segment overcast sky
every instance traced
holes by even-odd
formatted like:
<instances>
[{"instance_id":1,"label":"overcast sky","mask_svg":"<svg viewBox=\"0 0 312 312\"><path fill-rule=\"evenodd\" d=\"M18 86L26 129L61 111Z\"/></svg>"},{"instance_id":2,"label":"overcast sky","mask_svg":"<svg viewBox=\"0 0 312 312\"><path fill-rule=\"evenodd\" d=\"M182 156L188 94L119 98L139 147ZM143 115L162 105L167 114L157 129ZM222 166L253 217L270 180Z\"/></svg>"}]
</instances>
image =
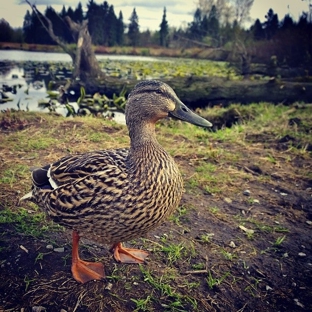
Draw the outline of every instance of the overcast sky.
<instances>
[{"instance_id":1,"label":"overcast sky","mask_svg":"<svg viewBox=\"0 0 312 312\"><path fill-rule=\"evenodd\" d=\"M193 20L193 15L196 8L196 0L158 0L154 1L144 0L113 0L108 1L109 5L114 5L115 13L117 17L121 9L123 14L124 22L127 23L135 6L139 19L140 30L143 31L147 29L154 30L158 30L161 22L164 6L166 6L167 12L167 19L169 26L173 26L177 27L185 25ZM309 0L255 0L251 12L251 16L254 21L257 17L263 22L266 14L271 7L278 14L280 21L288 12L296 21L303 11L308 11ZM22 27L25 14L27 10L31 10L29 6L25 4L19 4L23 0L0 0L0 19L3 18L13 27ZM79 0L29 0L36 4L38 9L43 13L47 5L52 6L57 12L61 11L63 5L70 6L75 10ZM88 0L80 0L84 8L85 8ZM98 5L105 1L99 0L94 0Z\"/></svg>"}]
</instances>

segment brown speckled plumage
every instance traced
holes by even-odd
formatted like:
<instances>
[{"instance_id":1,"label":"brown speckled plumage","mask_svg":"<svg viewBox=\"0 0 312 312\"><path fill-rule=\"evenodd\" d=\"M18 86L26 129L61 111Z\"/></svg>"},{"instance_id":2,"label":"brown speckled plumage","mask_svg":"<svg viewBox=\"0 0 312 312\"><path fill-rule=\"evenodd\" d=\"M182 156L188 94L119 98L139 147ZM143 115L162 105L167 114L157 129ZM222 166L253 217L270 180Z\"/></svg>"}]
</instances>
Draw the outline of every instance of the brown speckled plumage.
<instances>
[{"instance_id":1,"label":"brown speckled plumage","mask_svg":"<svg viewBox=\"0 0 312 312\"><path fill-rule=\"evenodd\" d=\"M87 237L100 243L110 243L115 244L142 236L155 227L174 211L181 199L183 188L183 182L177 166L172 158L156 140L155 131L155 124L159 119L172 115L201 126L210 126L209 122L188 110L168 85L158 81L145 81L138 84L130 94L126 108L126 122L128 127L131 144L129 149L119 149L98 151L77 155L67 156L52 164L35 170L32 174L33 183L32 192L23 197L33 201L43 208L54 221ZM75 278L79 281L84 282L88 279Z\"/></svg>"}]
</instances>

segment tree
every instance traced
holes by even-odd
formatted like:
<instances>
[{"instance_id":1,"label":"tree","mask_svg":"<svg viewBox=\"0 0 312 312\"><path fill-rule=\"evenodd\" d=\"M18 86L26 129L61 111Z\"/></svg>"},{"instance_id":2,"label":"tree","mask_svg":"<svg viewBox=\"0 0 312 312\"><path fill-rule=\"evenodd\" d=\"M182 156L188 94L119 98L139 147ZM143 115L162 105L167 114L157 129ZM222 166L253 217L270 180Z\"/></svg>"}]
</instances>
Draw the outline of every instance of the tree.
<instances>
[{"instance_id":1,"label":"tree","mask_svg":"<svg viewBox=\"0 0 312 312\"><path fill-rule=\"evenodd\" d=\"M79 2L74 12L73 20L76 22L77 22L81 23L83 20L83 13L82 6L81 2Z\"/></svg>"},{"instance_id":2,"label":"tree","mask_svg":"<svg viewBox=\"0 0 312 312\"><path fill-rule=\"evenodd\" d=\"M33 15L35 15L41 25L49 35L65 52L69 54L72 59L74 67L73 75L73 79L79 78L80 76L81 80L91 82L92 78L105 77L104 73L102 72L93 50L92 47L92 43L90 34L88 30L88 21L84 19L82 23L77 23L73 21L70 17L66 16L64 17L64 21L69 28L75 41L77 44L76 49L66 43L61 37L57 36L54 32L52 23L50 19L49 19L38 10L36 6L30 3L29 0L24 1L29 4L33 11Z\"/></svg>"},{"instance_id":3,"label":"tree","mask_svg":"<svg viewBox=\"0 0 312 312\"><path fill-rule=\"evenodd\" d=\"M208 22L208 33L212 38L217 39L219 36L219 24L217 8L214 4L209 13L209 14L207 22Z\"/></svg>"},{"instance_id":4,"label":"tree","mask_svg":"<svg viewBox=\"0 0 312 312\"><path fill-rule=\"evenodd\" d=\"M268 40L272 39L278 29L279 26L278 15L274 13L273 9L270 8L268 12L265 16L266 20L264 24L264 26L266 37Z\"/></svg>"},{"instance_id":5,"label":"tree","mask_svg":"<svg viewBox=\"0 0 312 312\"><path fill-rule=\"evenodd\" d=\"M107 45L109 46L113 46L116 44L117 40L117 18L115 14L113 5L112 4L109 8L107 15L105 24L106 28L107 38Z\"/></svg>"},{"instance_id":6,"label":"tree","mask_svg":"<svg viewBox=\"0 0 312 312\"><path fill-rule=\"evenodd\" d=\"M124 29L125 27L123 21L123 15L121 11L120 10L116 26L116 43L121 46L122 44L123 46L124 38Z\"/></svg>"},{"instance_id":7,"label":"tree","mask_svg":"<svg viewBox=\"0 0 312 312\"><path fill-rule=\"evenodd\" d=\"M10 25L6 20L2 18L0 21L0 42L11 42L13 38L13 30Z\"/></svg>"},{"instance_id":8,"label":"tree","mask_svg":"<svg viewBox=\"0 0 312 312\"><path fill-rule=\"evenodd\" d=\"M242 25L242 24L250 19L250 10L253 4L254 0L232 0L235 12L234 18L241 27Z\"/></svg>"},{"instance_id":9,"label":"tree","mask_svg":"<svg viewBox=\"0 0 312 312\"><path fill-rule=\"evenodd\" d=\"M293 29L294 25L294 24L293 20L289 14L286 14L281 24L282 24L281 27L282 30L291 29Z\"/></svg>"},{"instance_id":10,"label":"tree","mask_svg":"<svg viewBox=\"0 0 312 312\"><path fill-rule=\"evenodd\" d=\"M264 31L263 26L259 19L257 19L254 24L255 25L252 25L250 29L254 39L256 40L260 40L264 39L265 35Z\"/></svg>"},{"instance_id":11,"label":"tree","mask_svg":"<svg viewBox=\"0 0 312 312\"><path fill-rule=\"evenodd\" d=\"M215 16L217 20L218 20L220 25L224 25L228 23L232 20L234 15L234 11L230 1L226 0L198 0L196 4L196 7L200 9L202 13L202 16L209 16L210 12L214 6L216 10L217 15Z\"/></svg>"},{"instance_id":12,"label":"tree","mask_svg":"<svg viewBox=\"0 0 312 312\"><path fill-rule=\"evenodd\" d=\"M136 11L136 9L134 8L130 18L130 23L128 27L128 35L130 42L131 46L135 47L136 46L139 44L139 20Z\"/></svg>"},{"instance_id":13,"label":"tree","mask_svg":"<svg viewBox=\"0 0 312 312\"><path fill-rule=\"evenodd\" d=\"M201 9L197 8L194 14L193 20L189 25L189 30L190 38L197 40L201 40L203 36L202 29L202 13Z\"/></svg>"},{"instance_id":14,"label":"tree","mask_svg":"<svg viewBox=\"0 0 312 312\"><path fill-rule=\"evenodd\" d=\"M168 41L169 30L168 23L166 19L166 7L164 7L163 15L161 24L160 25L160 32L159 30L160 38L160 45L164 47L168 47L169 42Z\"/></svg>"},{"instance_id":15,"label":"tree","mask_svg":"<svg viewBox=\"0 0 312 312\"><path fill-rule=\"evenodd\" d=\"M88 11L87 9L86 17L88 21L88 31L89 31L92 38L93 43L97 45L100 45L104 43L104 39L105 39L103 32L104 32L104 19L105 15L104 10L106 6L105 7L105 2L101 5L96 4L93 0L89 0L88 4L87 5Z\"/></svg>"}]
</instances>

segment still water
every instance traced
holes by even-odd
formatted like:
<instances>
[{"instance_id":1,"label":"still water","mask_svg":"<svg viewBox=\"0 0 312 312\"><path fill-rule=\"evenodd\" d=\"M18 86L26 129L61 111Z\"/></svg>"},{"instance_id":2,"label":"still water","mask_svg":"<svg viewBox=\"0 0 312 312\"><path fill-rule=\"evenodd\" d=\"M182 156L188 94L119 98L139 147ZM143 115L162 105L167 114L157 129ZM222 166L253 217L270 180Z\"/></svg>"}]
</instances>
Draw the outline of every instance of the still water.
<instances>
[{"instance_id":1,"label":"still water","mask_svg":"<svg viewBox=\"0 0 312 312\"><path fill-rule=\"evenodd\" d=\"M18 50L0 50L0 61L17 61L15 62L29 61L46 62L44 61L53 62L71 62L71 59L69 55L65 53L38 52L33 52ZM109 59L112 60L135 61L146 61L150 62L155 61L159 61L159 58L141 56L119 55L98 55L97 53L96 58L99 60L105 60Z\"/></svg>"},{"instance_id":2,"label":"still water","mask_svg":"<svg viewBox=\"0 0 312 312\"><path fill-rule=\"evenodd\" d=\"M42 108L38 107L38 102L47 101L47 88L45 79L36 82L30 70L27 73L25 69L21 64L25 62L42 62L57 63L59 62L70 63L71 59L69 55L64 53L38 52L33 52L18 50L0 50L0 100L6 97L10 99L10 101L0 103L0 111L13 108L22 110L39 111L48 112L48 108ZM128 61L144 61L149 62L158 61L161 59L157 58L140 56L116 55L96 55L97 60ZM59 114L66 115L67 111L61 104L56 110ZM78 108L76 103L70 103L76 109ZM16 87L10 91L10 87Z\"/></svg>"}]
</instances>

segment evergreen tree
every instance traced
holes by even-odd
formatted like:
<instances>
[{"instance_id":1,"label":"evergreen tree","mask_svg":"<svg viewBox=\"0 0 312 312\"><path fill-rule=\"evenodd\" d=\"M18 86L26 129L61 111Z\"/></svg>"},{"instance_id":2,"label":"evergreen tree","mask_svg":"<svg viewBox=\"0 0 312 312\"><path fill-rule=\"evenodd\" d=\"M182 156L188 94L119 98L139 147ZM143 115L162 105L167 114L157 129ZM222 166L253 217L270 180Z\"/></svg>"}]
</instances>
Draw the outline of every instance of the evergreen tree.
<instances>
[{"instance_id":1,"label":"evergreen tree","mask_svg":"<svg viewBox=\"0 0 312 312\"><path fill-rule=\"evenodd\" d=\"M63 5L60 15L62 19L63 18L66 16L67 12L65 6Z\"/></svg>"},{"instance_id":2,"label":"evergreen tree","mask_svg":"<svg viewBox=\"0 0 312 312\"><path fill-rule=\"evenodd\" d=\"M107 15L106 22L107 41L107 45L109 46L113 46L116 44L117 38L117 18L115 14L113 5L112 4L109 8Z\"/></svg>"},{"instance_id":3,"label":"evergreen tree","mask_svg":"<svg viewBox=\"0 0 312 312\"><path fill-rule=\"evenodd\" d=\"M100 32L102 37L101 36L100 44L108 46L109 44L109 38L110 28L111 26L108 21L109 9L109 5L107 1L104 1L102 5L100 7L100 12L98 12L98 15L101 20L101 23L99 27L101 27L101 28Z\"/></svg>"},{"instance_id":4,"label":"evergreen tree","mask_svg":"<svg viewBox=\"0 0 312 312\"><path fill-rule=\"evenodd\" d=\"M46 44L47 39L46 38L47 36L46 31L43 27L37 16L33 11L31 15L30 15L28 11L27 11L24 22L23 30L25 37L25 42L28 43ZM27 13L29 14L27 17Z\"/></svg>"},{"instance_id":5,"label":"evergreen tree","mask_svg":"<svg viewBox=\"0 0 312 312\"><path fill-rule=\"evenodd\" d=\"M88 28L90 35L91 35L93 44L103 44L104 40L104 33L103 35L104 27L104 19L105 17L103 13L103 6L101 5L96 4L93 0L89 0L89 2L87 5L88 11L87 9L86 17L88 20Z\"/></svg>"},{"instance_id":6,"label":"evergreen tree","mask_svg":"<svg viewBox=\"0 0 312 312\"><path fill-rule=\"evenodd\" d=\"M289 29L293 29L294 27L294 22L290 15L288 14L286 14L281 24L282 24L281 29L284 30Z\"/></svg>"},{"instance_id":7,"label":"evergreen tree","mask_svg":"<svg viewBox=\"0 0 312 312\"><path fill-rule=\"evenodd\" d=\"M120 10L116 26L116 43L121 46L122 44L123 46L124 38L124 30L123 15L121 11Z\"/></svg>"},{"instance_id":8,"label":"evergreen tree","mask_svg":"<svg viewBox=\"0 0 312 312\"><path fill-rule=\"evenodd\" d=\"M219 25L218 14L217 9L215 5L213 5L209 13L208 20L208 33L212 38L217 39L219 36Z\"/></svg>"},{"instance_id":9,"label":"evergreen tree","mask_svg":"<svg viewBox=\"0 0 312 312\"><path fill-rule=\"evenodd\" d=\"M189 32L190 38L197 40L202 40L202 34L203 36L201 27L202 25L202 13L201 9L197 8L194 14L193 23L192 21L189 25Z\"/></svg>"},{"instance_id":10,"label":"evergreen tree","mask_svg":"<svg viewBox=\"0 0 312 312\"><path fill-rule=\"evenodd\" d=\"M10 25L6 20L2 18L0 21L0 42L11 42L13 38L13 32L14 32Z\"/></svg>"},{"instance_id":11,"label":"evergreen tree","mask_svg":"<svg viewBox=\"0 0 312 312\"><path fill-rule=\"evenodd\" d=\"M29 11L28 9L25 16L24 15L23 30L23 35L25 42L29 43L31 39L32 23L32 16Z\"/></svg>"},{"instance_id":12,"label":"evergreen tree","mask_svg":"<svg viewBox=\"0 0 312 312\"><path fill-rule=\"evenodd\" d=\"M76 22L77 22L81 23L83 20L83 14L82 5L80 1L77 6L77 7L74 12L74 16L73 20Z\"/></svg>"},{"instance_id":13,"label":"evergreen tree","mask_svg":"<svg viewBox=\"0 0 312 312\"><path fill-rule=\"evenodd\" d=\"M62 20L55 11L52 7L49 6L46 8L45 15L51 22L53 26L53 30L56 35L61 37L65 38L64 25L63 21ZM50 44L55 45L56 43L49 37L51 36L46 36L46 44Z\"/></svg>"},{"instance_id":14,"label":"evergreen tree","mask_svg":"<svg viewBox=\"0 0 312 312\"><path fill-rule=\"evenodd\" d=\"M130 45L134 47L138 45L139 43L139 34L140 36L139 29L139 21L138 16L136 12L135 8L134 8L130 18L130 23L128 27L128 35L130 43Z\"/></svg>"},{"instance_id":15,"label":"evergreen tree","mask_svg":"<svg viewBox=\"0 0 312 312\"><path fill-rule=\"evenodd\" d=\"M68 7L66 15L70 17L71 19L71 20L75 21L75 17L73 9L70 7Z\"/></svg>"},{"instance_id":16,"label":"evergreen tree","mask_svg":"<svg viewBox=\"0 0 312 312\"><path fill-rule=\"evenodd\" d=\"M166 19L166 7L164 7L163 15L161 24L160 25L160 32L159 30L160 37L160 45L164 47L168 47L169 42L168 38L169 34L169 30L168 23Z\"/></svg>"},{"instance_id":17,"label":"evergreen tree","mask_svg":"<svg viewBox=\"0 0 312 312\"><path fill-rule=\"evenodd\" d=\"M272 39L278 29L279 26L278 15L273 13L275 12L271 9L270 8L266 16L266 21L264 24L264 26L266 37L268 40Z\"/></svg>"},{"instance_id":18,"label":"evergreen tree","mask_svg":"<svg viewBox=\"0 0 312 312\"><path fill-rule=\"evenodd\" d=\"M265 36L265 35L264 31L263 26L259 19L257 19L254 24L250 29L252 34L253 34L253 38L256 40L263 40Z\"/></svg>"}]
</instances>

